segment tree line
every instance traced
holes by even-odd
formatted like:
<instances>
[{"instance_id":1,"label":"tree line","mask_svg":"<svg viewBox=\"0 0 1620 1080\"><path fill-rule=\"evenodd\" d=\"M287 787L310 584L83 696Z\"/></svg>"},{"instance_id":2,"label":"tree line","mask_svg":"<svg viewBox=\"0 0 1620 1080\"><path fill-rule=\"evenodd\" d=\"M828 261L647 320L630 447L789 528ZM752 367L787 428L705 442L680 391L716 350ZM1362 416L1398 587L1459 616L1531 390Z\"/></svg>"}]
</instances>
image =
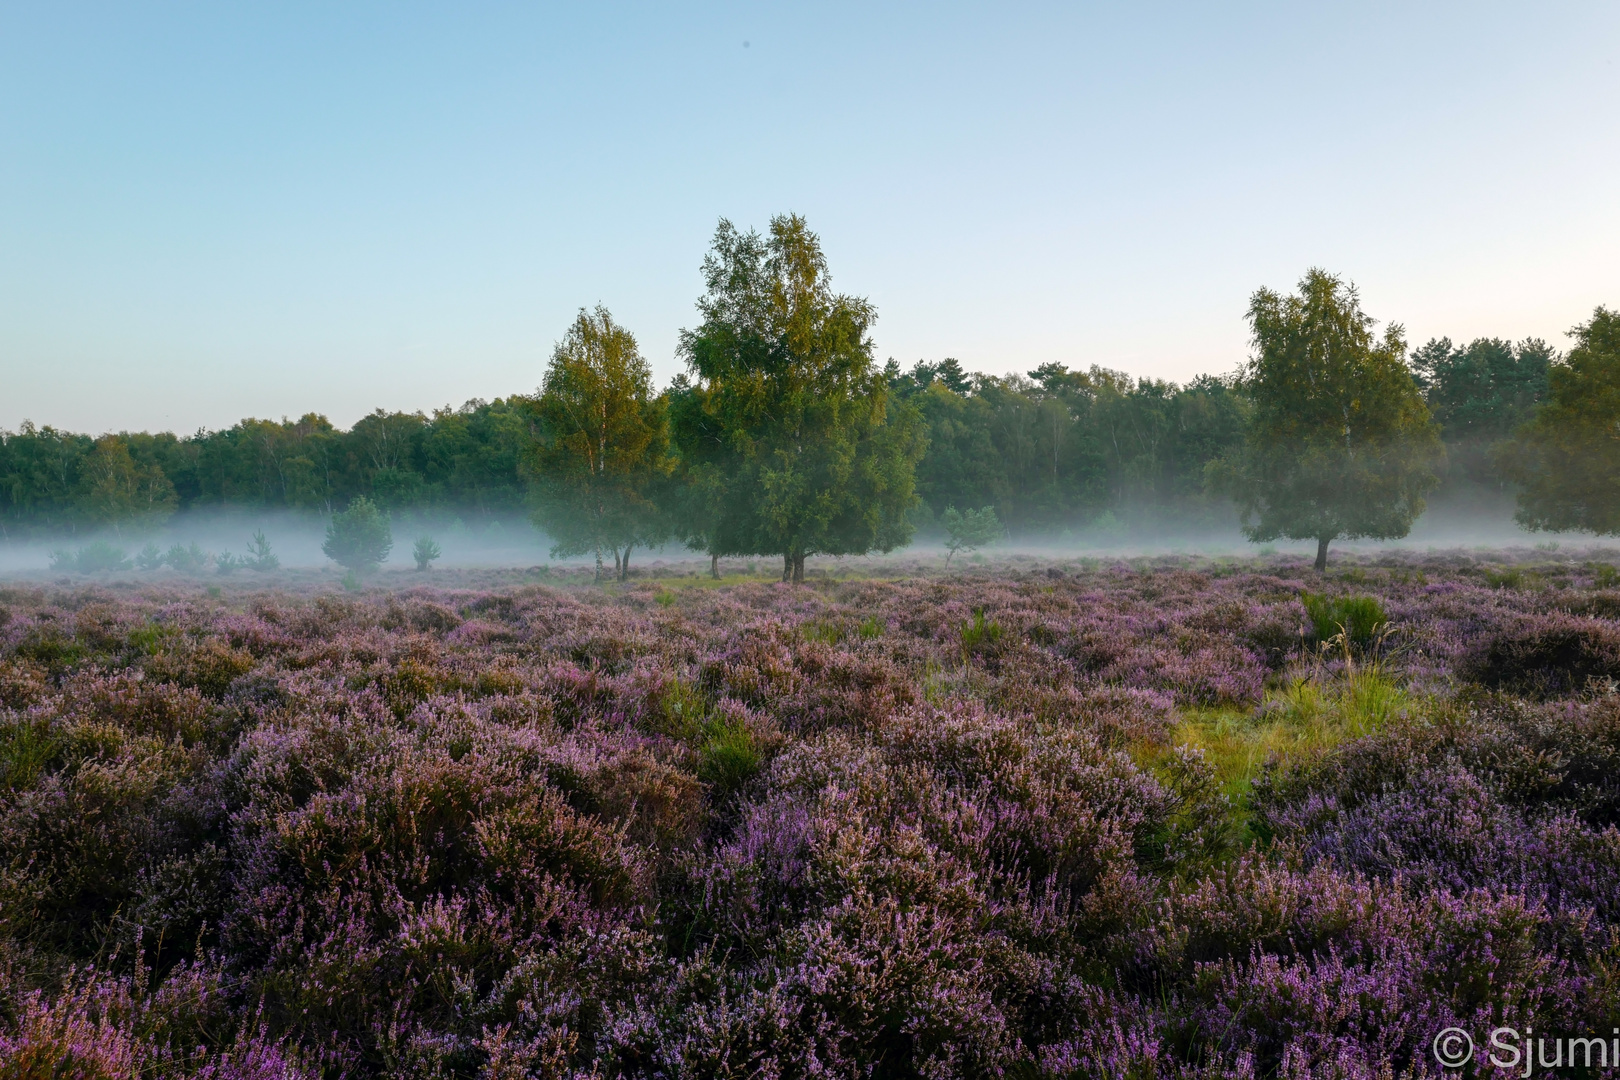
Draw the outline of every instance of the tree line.
<instances>
[{"instance_id":1,"label":"tree line","mask_svg":"<svg viewBox=\"0 0 1620 1080\"><path fill-rule=\"evenodd\" d=\"M870 333L877 312L867 299L834 292L820 241L799 216L784 215L761 234L721 222L704 263L698 325L679 338L685 371L660 391L632 333L603 308L582 312L557 344L537 392L424 413L374 412L345 432L313 412L296 421L248 419L220 432L84 435L29 424L0 436L0 533L7 537L151 528L179 511L221 508L304 511L327 518L362 497L391 514L432 512L475 524L527 514L550 535L557 555L591 554L622 577L634 550L679 541L713 556L780 554L785 579L801 579L806 557L892 549L961 511L988 507L1015 537L1166 522L1212 524L1239 515L1251 537L1317 539L1322 558L1335 537L1403 536L1440 484L1517 494L1526 525L1614 530L1620 502L1606 487L1606 419L1620 415L1611 314L1600 308L1566 359L1540 340L1432 340L1409 354L1398 324L1377 335L1352 286L1313 269L1290 296L1259 289L1248 310L1254 353L1240 372L1177 383L1049 363L1013 376L966 372L956 360L878 365Z\"/></svg>"}]
</instances>

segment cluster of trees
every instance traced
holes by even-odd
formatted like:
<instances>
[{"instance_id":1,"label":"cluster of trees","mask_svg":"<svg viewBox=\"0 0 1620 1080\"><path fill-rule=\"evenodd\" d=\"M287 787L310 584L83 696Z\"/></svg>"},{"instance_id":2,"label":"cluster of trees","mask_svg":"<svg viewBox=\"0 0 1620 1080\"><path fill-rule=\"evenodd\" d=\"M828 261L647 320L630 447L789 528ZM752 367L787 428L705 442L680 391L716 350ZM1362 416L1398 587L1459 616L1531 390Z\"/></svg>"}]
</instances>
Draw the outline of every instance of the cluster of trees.
<instances>
[{"instance_id":1,"label":"cluster of trees","mask_svg":"<svg viewBox=\"0 0 1620 1080\"><path fill-rule=\"evenodd\" d=\"M556 347L539 392L424 414L375 412L343 432L315 413L294 421L245 420L229 429L192 435L122 433L93 438L30 425L0 436L0 535L138 528L189 508L301 509L328 517L362 498L382 512L434 511L473 523L528 514L551 535L556 555L592 554L623 577L633 550L678 540L713 556L781 554L785 579L800 579L807 556L893 549L919 528L1028 536L1161 520L1214 523L1237 510L1250 537L1316 539L1320 565L1333 538L1404 536L1440 484L1520 495L1520 519L1531 527L1620 531L1619 454L1612 433L1620 408L1615 316L1600 308L1566 360L1540 340L1431 341L1409 354L1398 324L1376 333L1352 286L1314 269L1291 296L1260 289L1249 308L1254 354L1239 373L1179 384L1051 363L1006 377L966 372L957 361L879 366L873 355L871 303L833 291L820 243L801 217L775 217L765 235L721 223L707 258L699 325L680 337L686 371L660 392L632 334L604 308L582 312Z\"/></svg>"},{"instance_id":2,"label":"cluster of trees","mask_svg":"<svg viewBox=\"0 0 1620 1080\"><path fill-rule=\"evenodd\" d=\"M524 513L526 488L520 464L532 436L526 398L516 397L492 402L475 401L429 414L375 411L344 432L313 412L296 421L244 420L230 428L188 436L125 432L94 437L26 423L15 433L0 433L0 537L126 529L162 521L176 510L222 508L305 511L327 516L363 494L388 510L436 510L476 522Z\"/></svg>"},{"instance_id":3,"label":"cluster of trees","mask_svg":"<svg viewBox=\"0 0 1620 1080\"><path fill-rule=\"evenodd\" d=\"M681 351L688 369L664 394L653 394L649 369L630 335L603 309L581 315L555 352L536 405L536 521L556 539L555 554L611 554L622 577L632 548L678 539L718 557L769 553L783 558L783 580L802 581L807 556L891 550L911 539L915 470L927 444L919 414L893 395L873 356L869 328L876 313L866 300L833 292L820 242L799 216L773 218L768 235L744 233L723 220L703 266L708 293L699 301L700 326L681 335Z\"/></svg>"}]
</instances>

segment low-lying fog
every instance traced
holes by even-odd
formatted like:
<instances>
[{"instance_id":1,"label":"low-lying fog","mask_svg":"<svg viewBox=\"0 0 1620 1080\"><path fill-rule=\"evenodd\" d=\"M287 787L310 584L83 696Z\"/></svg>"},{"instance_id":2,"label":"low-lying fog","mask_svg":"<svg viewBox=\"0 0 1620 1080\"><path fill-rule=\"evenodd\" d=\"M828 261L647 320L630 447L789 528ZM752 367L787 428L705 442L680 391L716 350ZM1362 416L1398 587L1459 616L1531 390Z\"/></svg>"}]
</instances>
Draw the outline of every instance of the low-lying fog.
<instances>
[{"instance_id":1,"label":"low-lying fog","mask_svg":"<svg viewBox=\"0 0 1620 1080\"><path fill-rule=\"evenodd\" d=\"M179 514L162 528L145 532L101 532L49 539L0 540L0 576L43 578L63 570L53 567L53 554L104 541L132 559L149 544L165 552L172 546L195 547L210 556L247 554L255 532L262 532L283 569L342 572L323 555L324 522L312 516L218 512ZM1008 538L979 554L983 557L1022 554L1048 558L1081 555L1119 557L1180 554L1215 556L1270 554L1314 555L1314 541L1285 541L1255 545L1243 537L1234 518L1224 525L1179 529L1173 522L1070 529L1045 535ZM394 546L384 570L412 569L412 546L420 535L436 540L443 554L433 565L440 569L582 567L594 563L592 556L551 559L549 539L525 520L517 518L472 525L457 520L412 519L393 523ZM1409 536L1398 541L1335 541L1332 550L1339 553L1404 550L1588 547L1595 541L1590 535L1531 533L1514 523L1510 499L1436 505L1417 522ZM656 550L637 550L632 557L632 569L702 558L679 544ZM901 555L908 561L945 555L942 536L921 533ZM727 559L725 564L769 575L776 561L763 555L753 560ZM109 572L118 576L150 576L151 571L130 570ZM200 572L217 573L212 563Z\"/></svg>"}]
</instances>

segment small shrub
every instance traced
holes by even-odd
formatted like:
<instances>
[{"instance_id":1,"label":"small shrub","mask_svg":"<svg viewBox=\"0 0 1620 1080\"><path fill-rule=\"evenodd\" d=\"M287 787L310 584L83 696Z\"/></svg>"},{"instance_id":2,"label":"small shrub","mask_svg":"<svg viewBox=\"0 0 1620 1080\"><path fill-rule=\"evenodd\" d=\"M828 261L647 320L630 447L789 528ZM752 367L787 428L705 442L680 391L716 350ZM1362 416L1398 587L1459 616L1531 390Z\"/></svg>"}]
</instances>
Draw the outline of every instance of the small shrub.
<instances>
[{"instance_id":1,"label":"small shrub","mask_svg":"<svg viewBox=\"0 0 1620 1080\"><path fill-rule=\"evenodd\" d=\"M154 543L148 542L135 557L134 561L137 568L143 571L153 571L161 568L164 564L164 555L160 548Z\"/></svg>"},{"instance_id":2,"label":"small shrub","mask_svg":"<svg viewBox=\"0 0 1620 1080\"><path fill-rule=\"evenodd\" d=\"M816 641L831 645L836 645L842 636L842 627L838 622L830 620L803 623L800 629L806 641Z\"/></svg>"},{"instance_id":3,"label":"small shrub","mask_svg":"<svg viewBox=\"0 0 1620 1080\"><path fill-rule=\"evenodd\" d=\"M182 573L198 573L206 567L210 558L194 541L188 547L177 543L172 545L164 556L164 560L170 568Z\"/></svg>"},{"instance_id":4,"label":"small shrub","mask_svg":"<svg viewBox=\"0 0 1620 1080\"><path fill-rule=\"evenodd\" d=\"M82 645L53 623L41 623L29 628L16 646L16 656L35 661L54 670L72 664L81 658L85 651Z\"/></svg>"},{"instance_id":5,"label":"small shrub","mask_svg":"<svg viewBox=\"0 0 1620 1080\"><path fill-rule=\"evenodd\" d=\"M196 645L152 656L146 663L146 671L151 678L187 687L193 687L205 695L214 698L222 697L236 679L252 670L257 662L250 653L235 649L215 638Z\"/></svg>"},{"instance_id":6,"label":"small shrub","mask_svg":"<svg viewBox=\"0 0 1620 1080\"><path fill-rule=\"evenodd\" d=\"M104 540L98 540L72 551L61 549L51 552L51 569L57 571L77 572L83 574L130 569L133 563L125 551Z\"/></svg>"},{"instance_id":7,"label":"small shrub","mask_svg":"<svg viewBox=\"0 0 1620 1080\"><path fill-rule=\"evenodd\" d=\"M441 549L435 540L425 535L418 538L415 542L412 552L418 572L424 572L431 569L431 564L441 556Z\"/></svg>"},{"instance_id":8,"label":"small shrub","mask_svg":"<svg viewBox=\"0 0 1620 1080\"><path fill-rule=\"evenodd\" d=\"M249 549L249 553L245 561L250 568L261 571L269 571L277 569L280 565L279 558L273 552L262 530L257 530L253 533Z\"/></svg>"},{"instance_id":9,"label":"small shrub","mask_svg":"<svg viewBox=\"0 0 1620 1080\"><path fill-rule=\"evenodd\" d=\"M650 726L658 733L683 741L694 738L707 721L710 710L710 703L700 690L684 682L676 681L671 683L660 698Z\"/></svg>"},{"instance_id":10,"label":"small shrub","mask_svg":"<svg viewBox=\"0 0 1620 1080\"><path fill-rule=\"evenodd\" d=\"M994 543L1005 533L992 505L960 512L954 506L946 507L941 519L946 529L947 566L958 551L971 552Z\"/></svg>"},{"instance_id":11,"label":"small shrub","mask_svg":"<svg viewBox=\"0 0 1620 1080\"><path fill-rule=\"evenodd\" d=\"M358 496L350 504L347 510L334 514L328 525L322 550L328 557L346 568L353 574L360 574L375 568L386 560L392 547L391 530L383 513L365 496Z\"/></svg>"}]
</instances>

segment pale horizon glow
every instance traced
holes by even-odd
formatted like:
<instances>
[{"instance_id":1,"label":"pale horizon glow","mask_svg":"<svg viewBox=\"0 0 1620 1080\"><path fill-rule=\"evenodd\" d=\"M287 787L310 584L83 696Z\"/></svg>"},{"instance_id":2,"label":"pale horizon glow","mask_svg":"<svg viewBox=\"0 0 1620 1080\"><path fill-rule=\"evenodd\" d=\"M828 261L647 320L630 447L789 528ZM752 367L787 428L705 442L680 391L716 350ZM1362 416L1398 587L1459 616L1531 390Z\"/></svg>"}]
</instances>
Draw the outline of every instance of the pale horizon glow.
<instances>
[{"instance_id":1,"label":"pale horizon glow","mask_svg":"<svg viewBox=\"0 0 1620 1080\"><path fill-rule=\"evenodd\" d=\"M719 217L762 230L773 212L799 211L822 237L836 287L875 302L877 357L911 363L954 356L972 371L1022 372L1049 361L1180 381L1235 369L1247 353L1243 311L1257 286L1290 289L1310 265L1353 279L1371 315L1405 325L1408 340L1541 337L1560 350L1597 305L1620 306L1620 67L1620 6L1601 4L971 6L949 4L477 6L288 4L258 7L188 4L14 5L0 12L0 429L28 420L78 431L193 430L320 411L344 428L374 408L425 410L532 390L575 310L602 302L637 336L661 384L678 372L677 334L694 322L701 259Z\"/></svg>"}]
</instances>

